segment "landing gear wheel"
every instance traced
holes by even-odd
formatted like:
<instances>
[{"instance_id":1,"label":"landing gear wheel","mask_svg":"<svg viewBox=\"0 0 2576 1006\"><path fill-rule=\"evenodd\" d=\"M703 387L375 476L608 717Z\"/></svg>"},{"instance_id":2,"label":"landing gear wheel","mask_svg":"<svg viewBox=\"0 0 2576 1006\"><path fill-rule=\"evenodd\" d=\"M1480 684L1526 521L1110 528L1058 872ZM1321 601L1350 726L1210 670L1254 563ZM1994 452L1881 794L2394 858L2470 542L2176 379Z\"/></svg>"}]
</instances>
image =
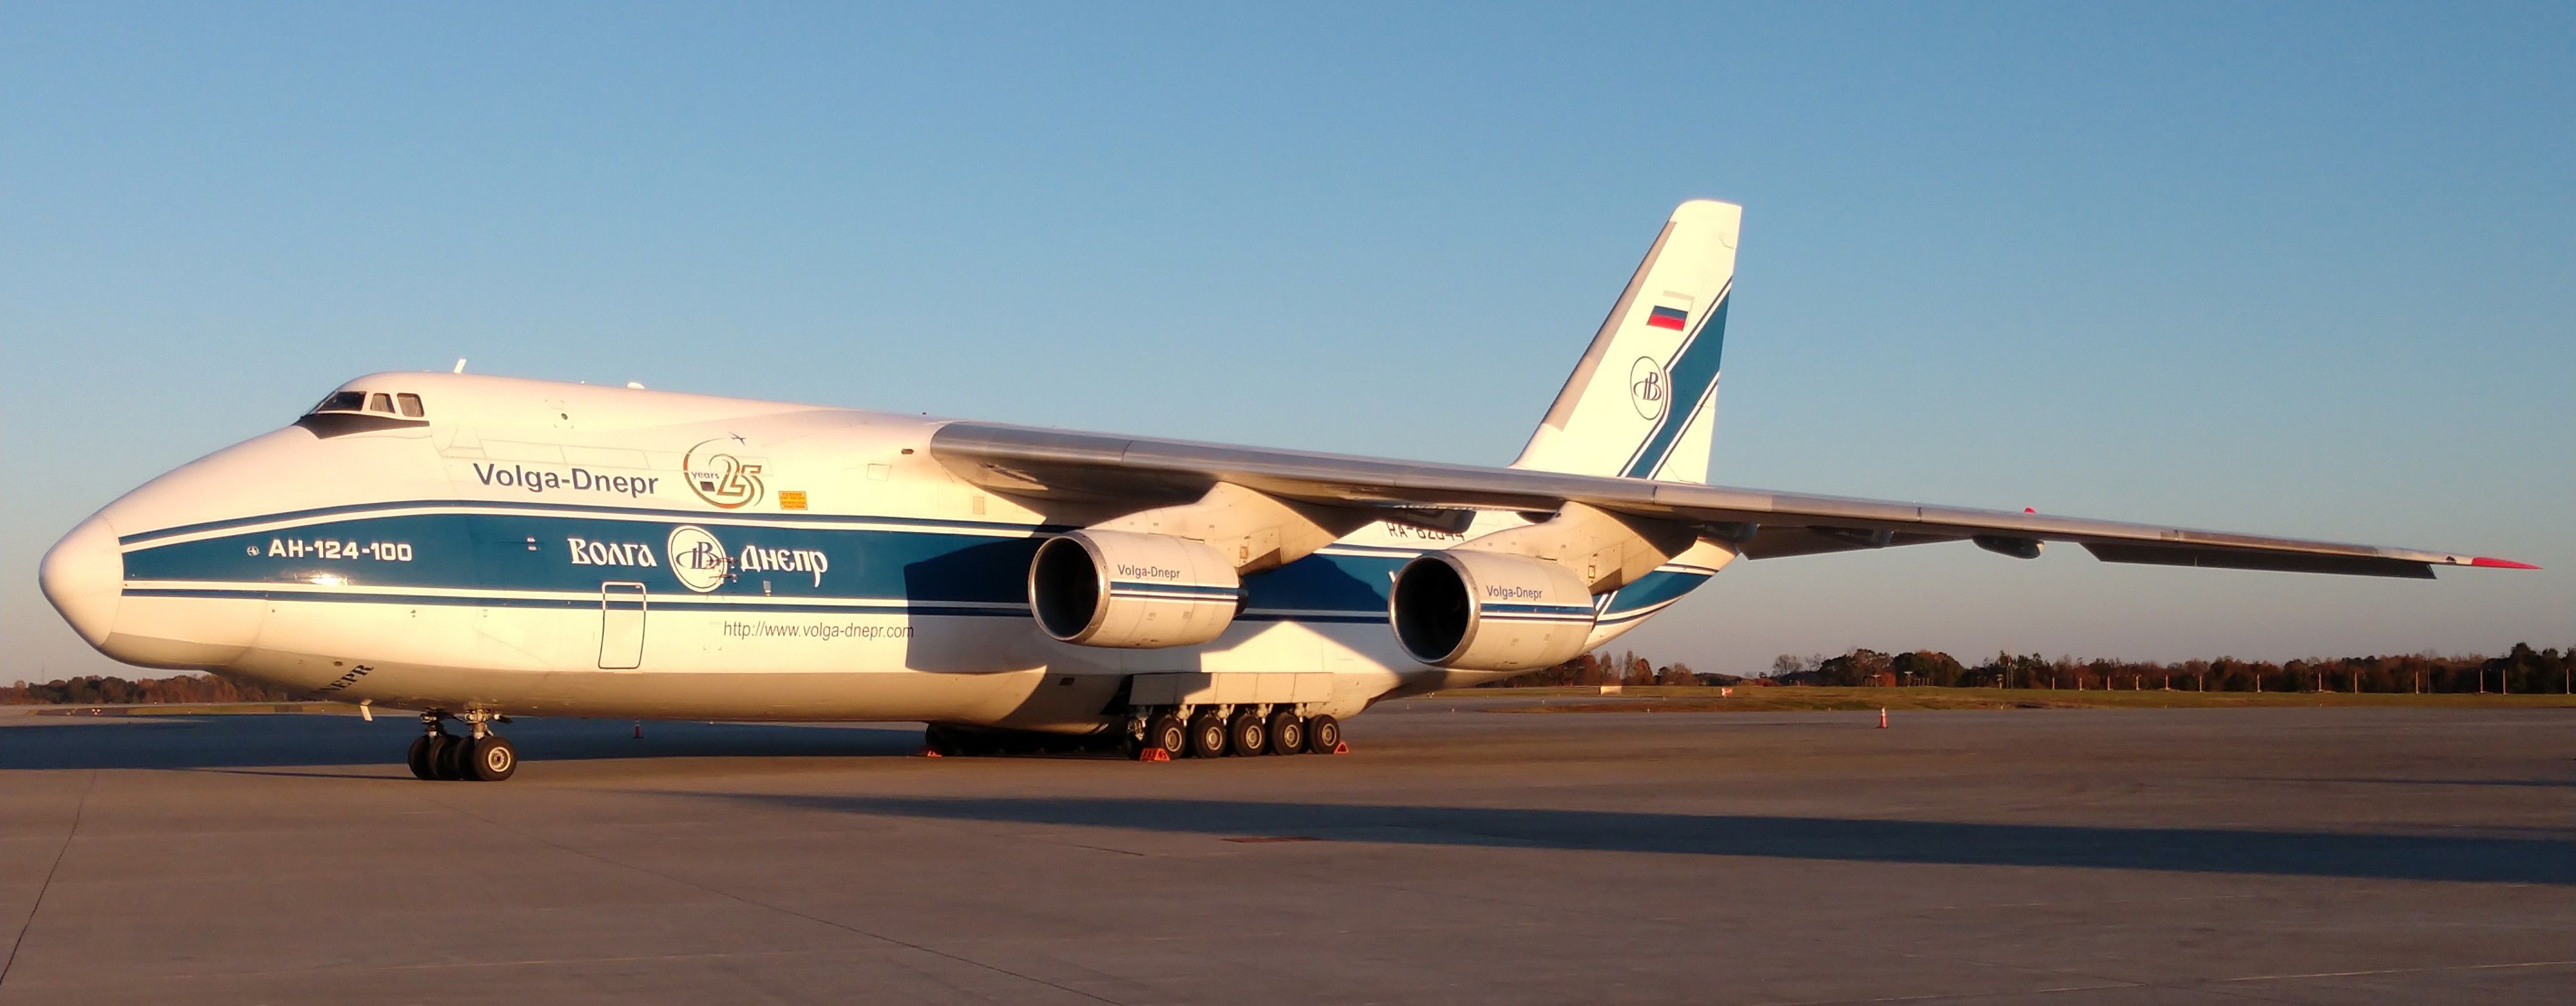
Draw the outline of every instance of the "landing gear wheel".
<instances>
[{"instance_id":1,"label":"landing gear wheel","mask_svg":"<svg viewBox=\"0 0 2576 1006\"><path fill-rule=\"evenodd\" d=\"M460 781L472 778L470 761L473 742L470 737L444 736L437 741L431 754L433 770L436 778L443 781Z\"/></svg>"},{"instance_id":2,"label":"landing gear wheel","mask_svg":"<svg viewBox=\"0 0 2576 1006\"><path fill-rule=\"evenodd\" d=\"M1239 756L1252 756L1262 754L1266 746L1268 731L1261 718L1253 712L1245 711L1236 714L1228 726L1230 753Z\"/></svg>"},{"instance_id":3,"label":"landing gear wheel","mask_svg":"<svg viewBox=\"0 0 2576 1006\"><path fill-rule=\"evenodd\" d=\"M459 746L467 750L467 772L463 777L477 781L504 781L514 774L517 764L515 749L506 739L497 734L488 733Z\"/></svg>"},{"instance_id":4,"label":"landing gear wheel","mask_svg":"<svg viewBox=\"0 0 2576 1006\"><path fill-rule=\"evenodd\" d=\"M1204 712L1192 717L1188 728L1190 755L1199 758L1211 758L1222 757L1225 753L1229 732L1226 722L1211 712Z\"/></svg>"},{"instance_id":5,"label":"landing gear wheel","mask_svg":"<svg viewBox=\"0 0 2576 1006\"><path fill-rule=\"evenodd\" d=\"M449 779L444 770L447 746L455 738L442 732L436 734L426 735L416 740L412 749L418 757L414 773L420 778L435 781L445 781Z\"/></svg>"},{"instance_id":6,"label":"landing gear wheel","mask_svg":"<svg viewBox=\"0 0 2576 1006\"><path fill-rule=\"evenodd\" d=\"M1308 718L1306 725L1307 750L1321 754L1331 754L1341 743L1338 720L1328 713Z\"/></svg>"},{"instance_id":7,"label":"landing gear wheel","mask_svg":"<svg viewBox=\"0 0 2576 1006\"><path fill-rule=\"evenodd\" d=\"M438 779L433 758L435 741L447 735L434 736L424 734L413 741L409 748L407 759L408 768L417 779L431 781Z\"/></svg>"},{"instance_id":8,"label":"landing gear wheel","mask_svg":"<svg viewBox=\"0 0 2576 1006\"><path fill-rule=\"evenodd\" d=\"M1268 721L1269 753L1283 755L1302 753L1306 740L1306 730L1303 720L1292 711L1283 709L1275 712Z\"/></svg>"},{"instance_id":9,"label":"landing gear wheel","mask_svg":"<svg viewBox=\"0 0 2576 1006\"><path fill-rule=\"evenodd\" d=\"M1143 742L1145 748L1162 750L1167 757L1176 758L1185 756L1188 751L1190 732L1176 715L1164 714L1153 718L1147 725Z\"/></svg>"}]
</instances>

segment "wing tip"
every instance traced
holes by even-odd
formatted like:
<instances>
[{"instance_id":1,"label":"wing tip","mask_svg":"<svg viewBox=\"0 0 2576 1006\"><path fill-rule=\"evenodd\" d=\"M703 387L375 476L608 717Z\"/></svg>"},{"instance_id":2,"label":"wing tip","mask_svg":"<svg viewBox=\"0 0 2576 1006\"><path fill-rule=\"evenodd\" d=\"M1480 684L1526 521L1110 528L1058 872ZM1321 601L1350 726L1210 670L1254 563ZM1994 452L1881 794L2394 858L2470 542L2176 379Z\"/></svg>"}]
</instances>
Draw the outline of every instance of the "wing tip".
<instances>
[{"instance_id":1,"label":"wing tip","mask_svg":"<svg viewBox=\"0 0 2576 1006\"><path fill-rule=\"evenodd\" d=\"M2542 569L2539 565L2505 559L2489 557L2473 557L2468 564L2473 567L2532 570Z\"/></svg>"}]
</instances>

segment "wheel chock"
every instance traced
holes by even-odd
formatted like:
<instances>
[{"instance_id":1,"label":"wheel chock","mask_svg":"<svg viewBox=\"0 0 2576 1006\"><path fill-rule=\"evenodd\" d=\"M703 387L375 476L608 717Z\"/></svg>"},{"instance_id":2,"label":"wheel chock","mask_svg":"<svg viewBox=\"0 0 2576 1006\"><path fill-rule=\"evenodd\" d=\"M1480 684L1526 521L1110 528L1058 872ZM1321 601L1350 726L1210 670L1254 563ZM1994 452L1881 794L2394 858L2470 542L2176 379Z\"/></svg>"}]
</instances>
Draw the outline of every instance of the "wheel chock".
<instances>
[{"instance_id":1,"label":"wheel chock","mask_svg":"<svg viewBox=\"0 0 2576 1006\"><path fill-rule=\"evenodd\" d=\"M1168 762L1172 760L1169 753L1160 747L1145 747L1138 755L1136 760L1147 763Z\"/></svg>"},{"instance_id":2,"label":"wheel chock","mask_svg":"<svg viewBox=\"0 0 2576 1006\"><path fill-rule=\"evenodd\" d=\"M1350 749L1347 742L1337 742L1334 746L1330 753L1337 755L1349 753Z\"/></svg>"},{"instance_id":3,"label":"wheel chock","mask_svg":"<svg viewBox=\"0 0 2576 1006\"><path fill-rule=\"evenodd\" d=\"M945 756L926 745L918 750L917 756L927 758L940 758Z\"/></svg>"}]
</instances>

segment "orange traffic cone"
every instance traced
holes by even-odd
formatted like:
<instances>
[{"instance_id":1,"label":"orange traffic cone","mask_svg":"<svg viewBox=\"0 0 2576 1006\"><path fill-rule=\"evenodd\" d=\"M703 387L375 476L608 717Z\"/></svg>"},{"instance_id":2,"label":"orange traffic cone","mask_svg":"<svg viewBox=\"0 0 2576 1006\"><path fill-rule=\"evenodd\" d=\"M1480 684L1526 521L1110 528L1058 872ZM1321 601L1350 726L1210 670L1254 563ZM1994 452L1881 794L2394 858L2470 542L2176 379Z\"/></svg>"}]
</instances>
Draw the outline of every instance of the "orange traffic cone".
<instances>
[{"instance_id":1,"label":"orange traffic cone","mask_svg":"<svg viewBox=\"0 0 2576 1006\"><path fill-rule=\"evenodd\" d=\"M1888 717L1886 708L1882 707L1879 713L1878 729L1886 729L1888 726Z\"/></svg>"}]
</instances>

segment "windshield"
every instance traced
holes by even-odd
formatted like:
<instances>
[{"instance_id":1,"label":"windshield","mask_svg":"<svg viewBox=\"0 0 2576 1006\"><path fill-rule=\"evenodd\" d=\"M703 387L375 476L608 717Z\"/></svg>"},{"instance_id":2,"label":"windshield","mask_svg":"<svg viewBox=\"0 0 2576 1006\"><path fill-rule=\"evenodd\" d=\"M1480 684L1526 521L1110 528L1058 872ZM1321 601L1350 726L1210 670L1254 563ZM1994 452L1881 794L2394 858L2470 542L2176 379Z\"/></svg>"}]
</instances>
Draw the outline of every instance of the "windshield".
<instances>
[{"instance_id":1,"label":"windshield","mask_svg":"<svg viewBox=\"0 0 2576 1006\"><path fill-rule=\"evenodd\" d=\"M340 391L332 394L316 405L312 411L358 411L363 409L366 393L355 391Z\"/></svg>"}]
</instances>

